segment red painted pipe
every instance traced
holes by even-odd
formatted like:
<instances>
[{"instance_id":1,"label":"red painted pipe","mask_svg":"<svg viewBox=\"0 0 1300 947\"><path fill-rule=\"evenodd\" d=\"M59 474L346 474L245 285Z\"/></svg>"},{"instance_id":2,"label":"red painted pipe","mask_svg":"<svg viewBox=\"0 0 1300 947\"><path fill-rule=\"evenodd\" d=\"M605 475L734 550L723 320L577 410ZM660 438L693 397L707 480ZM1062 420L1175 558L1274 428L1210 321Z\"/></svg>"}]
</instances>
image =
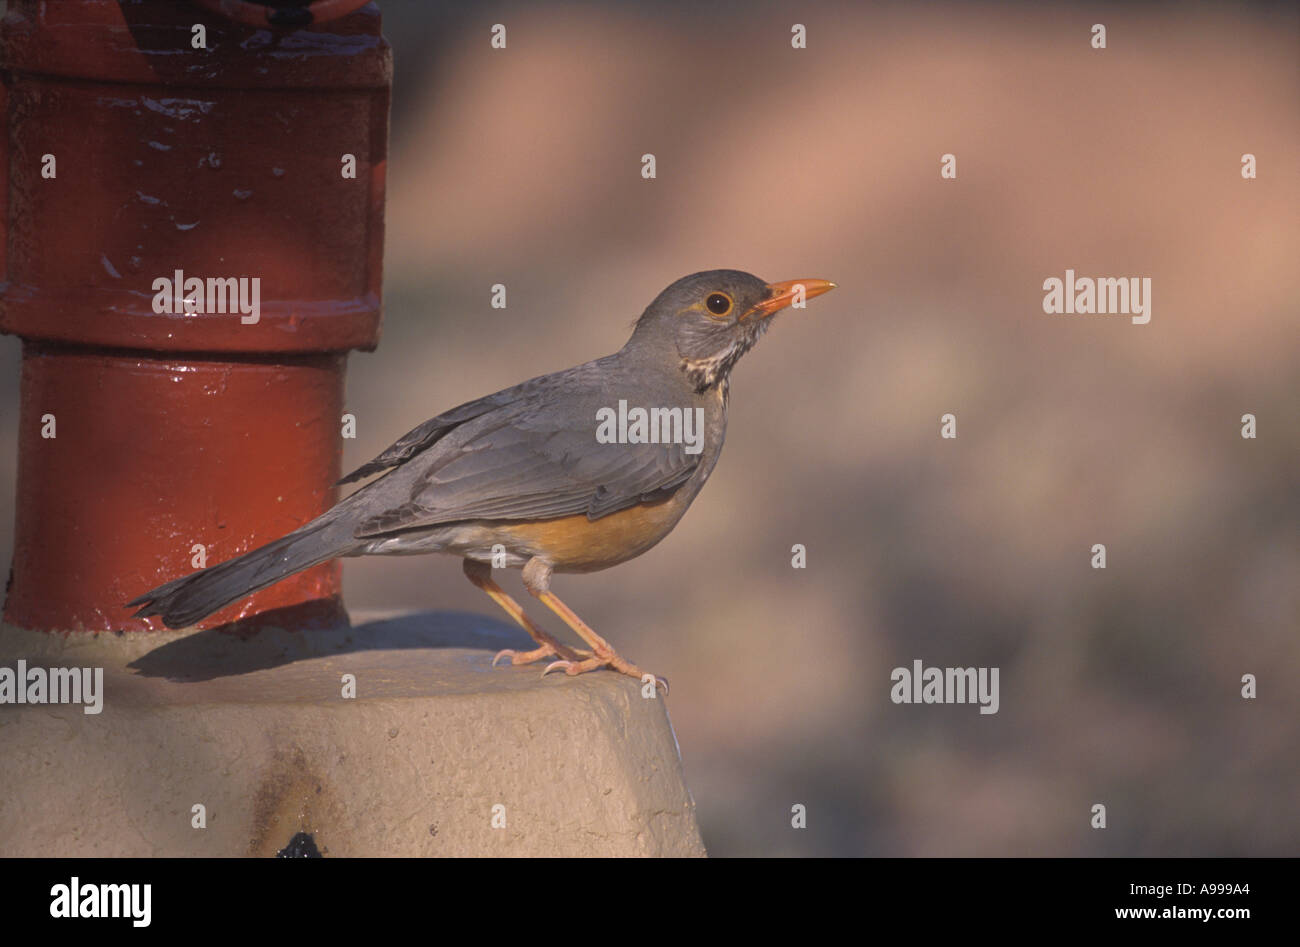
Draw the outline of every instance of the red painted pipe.
<instances>
[{"instance_id":1,"label":"red painted pipe","mask_svg":"<svg viewBox=\"0 0 1300 947\"><path fill-rule=\"evenodd\" d=\"M8 173L0 294L0 330L23 338L16 532L5 620L27 628L94 631L156 628L156 619L132 619L124 601L195 568L196 545L212 565L278 537L331 506L341 461L340 423L346 351L378 344L384 191L391 58L374 5L326 23L289 31L259 30L176 0L16 0L0 26L7 136L0 159ZM337 566L324 564L274 586L203 621L206 628L257 615L289 627L341 615ZM156 282L179 272L211 289L225 280L258 280L257 312L190 312ZM195 23L205 27L206 49L192 48ZM355 156L356 178L340 174L346 154Z\"/></svg>"}]
</instances>

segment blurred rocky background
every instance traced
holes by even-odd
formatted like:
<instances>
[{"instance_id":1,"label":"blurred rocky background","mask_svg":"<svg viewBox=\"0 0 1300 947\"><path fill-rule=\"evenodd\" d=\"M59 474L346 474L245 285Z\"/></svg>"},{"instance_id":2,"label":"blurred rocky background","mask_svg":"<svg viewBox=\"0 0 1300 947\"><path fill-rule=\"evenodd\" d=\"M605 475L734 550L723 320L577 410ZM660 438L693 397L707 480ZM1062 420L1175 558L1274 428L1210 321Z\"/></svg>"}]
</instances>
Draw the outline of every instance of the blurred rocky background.
<instances>
[{"instance_id":1,"label":"blurred rocky background","mask_svg":"<svg viewBox=\"0 0 1300 947\"><path fill-rule=\"evenodd\" d=\"M640 312L667 283L694 270L735 266L771 280L823 276L841 287L801 312L787 312L734 374L728 444L713 478L675 533L645 556L604 574L557 578L556 591L631 660L671 679L669 707L711 855L1295 855L1300 848L1300 415L1300 178L1300 32L1295 4L443 3L383 0L396 66L389 182L384 339L376 353L351 357L347 396L360 436L345 443L345 469L362 463L415 424L471 397L617 350ZM493 610L449 558L349 560L343 571L349 608ZM890 670L919 658L928 665L1001 667L1001 711L890 703ZM1152 318L1043 314L1043 281L1069 268L1081 275L1152 278ZM19 343L0 343L0 495L12 498ZM0 569L8 562L13 510L0 503ZM1259 676L1259 699L1240 698L1242 674ZM939 438L939 417L957 415L958 439ZM942 154L957 155L958 179L939 178ZM1090 568L1092 544L1107 544L1108 569ZM1092 23L1106 24L1108 49L1090 48ZM641 179L641 154L656 154L658 179ZM1258 439L1241 439L1242 414L1258 416ZM493 283L507 285L508 309L490 308ZM1093 804L1107 805L1108 829L1089 827ZM1258 156L1258 180L1240 177L1245 152ZM791 805L807 806L807 830L790 828ZM807 50L790 48L793 23L807 26ZM507 25L507 49L489 47L494 23ZM807 546L807 569L790 568L793 544Z\"/></svg>"}]
</instances>

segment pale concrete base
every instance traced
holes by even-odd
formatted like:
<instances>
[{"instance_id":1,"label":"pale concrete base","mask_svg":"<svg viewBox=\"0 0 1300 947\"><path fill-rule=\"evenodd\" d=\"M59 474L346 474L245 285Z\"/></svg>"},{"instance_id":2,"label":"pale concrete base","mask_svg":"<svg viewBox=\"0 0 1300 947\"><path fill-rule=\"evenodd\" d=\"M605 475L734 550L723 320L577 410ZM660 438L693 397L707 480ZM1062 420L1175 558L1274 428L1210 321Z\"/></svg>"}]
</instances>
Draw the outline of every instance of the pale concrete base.
<instances>
[{"instance_id":1,"label":"pale concrete base","mask_svg":"<svg viewBox=\"0 0 1300 947\"><path fill-rule=\"evenodd\" d=\"M519 855L704 855L664 698L645 699L639 682L610 672L540 678L540 666L490 668L491 653L502 647L528 647L523 633L480 615L433 613L379 621L353 628L300 633L262 632L248 641L215 632L111 635L50 635L0 627L0 665L104 667L104 710L87 716L80 705L0 705L0 856L270 856L301 830L328 856ZM344 674L356 675L356 698L343 698ZM206 828L192 828L195 805L206 807Z\"/></svg>"}]
</instances>

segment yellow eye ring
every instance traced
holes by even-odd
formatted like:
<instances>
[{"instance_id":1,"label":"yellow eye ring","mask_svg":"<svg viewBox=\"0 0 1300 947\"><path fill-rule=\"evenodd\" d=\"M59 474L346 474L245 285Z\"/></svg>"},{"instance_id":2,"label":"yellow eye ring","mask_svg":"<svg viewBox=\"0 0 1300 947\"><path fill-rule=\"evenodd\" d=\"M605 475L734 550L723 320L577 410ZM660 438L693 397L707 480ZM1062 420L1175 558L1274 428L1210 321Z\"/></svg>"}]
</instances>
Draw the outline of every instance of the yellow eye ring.
<instances>
[{"instance_id":1,"label":"yellow eye ring","mask_svg":"<svg viewBox=\"0 0 1300 947\"><path fill-rule=\"evenodd\" d=\"M732 298L727 294L720 292L713 292L705 299L705 308L713 315L717 317L724 317L730 313L734 305Z\"/></svg>"}]
</instances>

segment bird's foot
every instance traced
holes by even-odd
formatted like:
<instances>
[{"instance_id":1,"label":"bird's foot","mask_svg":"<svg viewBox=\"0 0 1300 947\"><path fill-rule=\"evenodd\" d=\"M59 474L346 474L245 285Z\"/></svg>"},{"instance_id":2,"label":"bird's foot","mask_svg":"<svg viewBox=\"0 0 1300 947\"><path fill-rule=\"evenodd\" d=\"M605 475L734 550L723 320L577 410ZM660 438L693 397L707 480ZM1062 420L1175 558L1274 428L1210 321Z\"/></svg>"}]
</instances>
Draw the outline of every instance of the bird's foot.
<instances>
[{"instance_id":1,"label":"bird's foot","mask_svg":"<svg viewBox=\"0 0 1300 947\"><path fill-rule=\"evenodd\" d=\"M553 661L543 670L543 677L554 671L562 671L571 676L606 667L641 681L652 677L656 687L662 690L664 694L668 694L668 682L663 678L643 671L612 652L602 653L598 652L580 661L562 660Z\"/></svg>"},{"instance_id":2,"label":"bird's foot","mask_svg":"<svg viewBox=\"0 0 1300 947\"><path fill-rule=\"evenodd\" d=\"M498 652L492 660L492 667L496 667L501 660L508 658L512 666L519 666L539 661L547 658L556 657L564 661L577 661L592 654L589 650L571 649L564 646L554 647L548 644L544 644L538 648L528 651L519 651L512 649L505 649Z\"/></svg>"}]
</instances>

